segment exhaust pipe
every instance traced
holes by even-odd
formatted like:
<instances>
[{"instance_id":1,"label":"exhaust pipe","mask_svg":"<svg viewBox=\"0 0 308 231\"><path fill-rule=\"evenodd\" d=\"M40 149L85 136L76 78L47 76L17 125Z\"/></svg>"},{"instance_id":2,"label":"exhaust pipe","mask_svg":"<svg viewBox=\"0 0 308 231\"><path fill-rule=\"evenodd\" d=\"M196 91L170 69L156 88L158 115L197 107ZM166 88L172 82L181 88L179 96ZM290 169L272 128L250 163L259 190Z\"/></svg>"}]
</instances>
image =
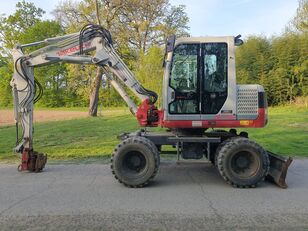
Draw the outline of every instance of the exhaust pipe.
<instances>
[{"instance_id":1,"label":"exhaust pipe","mask_svg":"<svg viewBox=\"0 0 308 231\"><path fill-rule=\"evenodd\" d=\"M288 169L293 160L291 157L285 158L269 151L267 151L269 157L270 163L270 167L268 175L266 176L266 180L270 181L274 183L280 187L285 189L286 188L288 187L285 181Z\"/></svg>"}]
</instances>

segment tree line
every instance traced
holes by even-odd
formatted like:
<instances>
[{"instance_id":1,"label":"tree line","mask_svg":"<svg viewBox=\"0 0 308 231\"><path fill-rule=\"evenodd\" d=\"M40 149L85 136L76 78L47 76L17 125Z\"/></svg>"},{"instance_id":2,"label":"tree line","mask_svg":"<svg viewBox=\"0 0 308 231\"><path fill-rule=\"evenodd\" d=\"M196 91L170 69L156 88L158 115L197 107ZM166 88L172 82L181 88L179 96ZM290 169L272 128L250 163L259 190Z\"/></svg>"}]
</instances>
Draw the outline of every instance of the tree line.
<instances>
[{"instance_id":1,"label":"tree line","mask_svg":"<svg viewBox=\"0 0 308 231\"><path fill-rule=\"evenodd\" d=\"M120 56L133 72L137 78L145 87L154 91L161 95L163 71L162 65L164 54L164 44L169 35L189 36L188 18L183 5L174 6L167 0L98 0L62 1L53 12L54 20L43 20L45 12L31 3L24 0L16 3L16 11L8 16L0 15L0 106L4 107L12 105L11 88L9 84L13 71L12 58L9 51L16 43L24 44L78 31L84 25L89 23L100 24L111 32L115 42L115 47ZM298 10L283 34L269 38L262 36L251 36L245 39L245 43L236 50L237 78L239 83L258 83L264 86L267 92L270 106L291 102L295 97L307 95L308 62L307 58L308 50L307 24L308 10L308 0L300 0ZM95 115L99 102L106 106L120 106L125 105L115 90L108 84L102 70L93 66L87 66L67 64L56 64L49 66L36 68L35 75L44 87L44 95L37 104L46 107L89 107L90 115ZM38 48L29 48L28 51Z\"/></svg>"},{"instance_id":2,"label":"tree line","mask_svg":"<svg viewBox=\"0 0 308 231\"><path fill-rule=\"evenodd\" d=\"M78 31L86 24L100 24L111 32L114 42L114 46L121 57L138 78L145 86L157 92L161 92L163 49L163 45L167 37L173 34L180 36L188 36L188 19L183 5L174 6L170 4L168 0L112 0L102 0L62 1L53 12L54 20L43 20L44 11L33 4L24 0L16 3L16 11L9 16L1 15L0 20L0 106L9 106L12 102L11 92L9 83L12 76L13 69L12 58L9 51L17 43L23 44L43 40L48 37L60 36ZM92 66L87 66L67 64L56 64L35 69L35 77L42 83L44 90L43 98L36 104L40 106L53 107L72 107L77 106L82 107L90 105L91 111L95 116L98 100L106 106L115 106L124 105L119 95L109 85L105 80L102 70ZM39 47L26 49L27 53ZM94 105L94 112L91 110Z\"/></svg>"},{"instance_id":3,"label":"tree line","mask_svg":"<svg viewBox=\"0 0 308 231\"><path fill-rule=\"evenodd\" d=\"M268 101L270 105L278 105L293 101L296 97L303 96L307 96L308 92L308 0L301 0L295 16L286 27L285 31L282 35L269 38L262 36L251 36L246 39L245 44L238 48L236 52L237 72L237 80L241 83L258 83L264 86L267 93Z\"/></svg>"}]
</instances>

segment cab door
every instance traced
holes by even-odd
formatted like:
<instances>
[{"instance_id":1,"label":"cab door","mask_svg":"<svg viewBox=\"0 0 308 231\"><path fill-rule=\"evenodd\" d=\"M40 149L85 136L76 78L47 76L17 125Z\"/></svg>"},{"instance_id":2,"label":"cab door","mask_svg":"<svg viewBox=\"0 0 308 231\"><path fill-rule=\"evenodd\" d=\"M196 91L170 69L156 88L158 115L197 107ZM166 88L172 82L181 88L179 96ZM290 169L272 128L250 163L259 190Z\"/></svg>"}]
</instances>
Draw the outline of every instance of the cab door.
<instances>
[{"instance_id":1,"label":"cab door","mask_svg":"<svg viewBox=\"0 0 308 231\"><path fill-rule=\"evenodd\" d=\"M209 115L205 118L211 119L215 115L220 112L227 98L228 94L228 47L227 43L218 42L214 43L202 43L202 62L201 70L202 68L201 82L200 80L201 85L200 89L201 95L201 115Z\"/></svg>"},{"instance_id":2,"label":"cab door","mask_svg":"<svg viewBox=\"0 0 308 231\"><path fill-rule=\"evenodd\" d=\"M208 42L205 41L200 43L179 44L174 49L170 71L170 75L168 83L168 120L214 120L218 118L222 112L230 118L229 114L234 113L234 102L235 104L234 92L229 92L228 87L235 85L235 75L230 80L230 62L234 61L234 57L230 55L228 41Z\"/></svg>"},{"instance_id":3,"label":"cab door","mask_svg":"<svg viewBox=\"0 0 308 231\"><path fill-rule=\"evenodd\" d=\"M176 46L173 53L172 64L169 82L168 86L171 93L171 99L168 105L168 118L171 120L200 120L200 83L201 67L200 69L201 59L200 55L201 53L201 44L181 44Z\"/></svg>"}]
</instances>

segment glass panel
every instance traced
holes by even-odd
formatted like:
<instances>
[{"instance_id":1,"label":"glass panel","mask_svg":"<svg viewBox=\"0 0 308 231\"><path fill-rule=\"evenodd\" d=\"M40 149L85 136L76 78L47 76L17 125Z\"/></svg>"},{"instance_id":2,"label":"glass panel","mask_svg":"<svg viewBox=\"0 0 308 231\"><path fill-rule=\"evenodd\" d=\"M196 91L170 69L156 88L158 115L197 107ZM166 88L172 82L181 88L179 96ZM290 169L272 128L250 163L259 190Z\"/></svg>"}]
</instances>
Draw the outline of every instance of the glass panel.
<instances>
[{"instance_id":1,"label":"glass panel","mask_svg":"<svg viewBox=\"0 0 308 231\"><path fill-rule=\"evenodd\" d=\"M227 61L227 43L208 43L204 45L204 78L202 90L202 113L209 114L215 114L219 112L227 98L227 68L228 70Z\"/></svg>"},{"instance_id":2,"label":"glass panel","mask_svg":"<svg viewBox=\"0 0 308 231\"><path fill-rule=\"evenodd\" d=\"M171 79L170 86L176 90L181 92L190 91L196 91L197 81L197 65L198 45L181 45L176 48L174 52L172 68L171 75Z\"/></svg>"},{"instance_id":3,"label":"glass panel","mask_svg":"<svg viewBox=\"0 0 308 231\"><path fill-rule=\"evenodd\" d=\"M170 87L174 89L175 93L174 97L174 101L169 105L169 112L173 114L192 114L199 113L198 108L198 96L197 92L198 88L198 63L199 45L195 44L183 44L176 47L174 51L173 58L170 83Z\"/></svg>"}]
</instances>

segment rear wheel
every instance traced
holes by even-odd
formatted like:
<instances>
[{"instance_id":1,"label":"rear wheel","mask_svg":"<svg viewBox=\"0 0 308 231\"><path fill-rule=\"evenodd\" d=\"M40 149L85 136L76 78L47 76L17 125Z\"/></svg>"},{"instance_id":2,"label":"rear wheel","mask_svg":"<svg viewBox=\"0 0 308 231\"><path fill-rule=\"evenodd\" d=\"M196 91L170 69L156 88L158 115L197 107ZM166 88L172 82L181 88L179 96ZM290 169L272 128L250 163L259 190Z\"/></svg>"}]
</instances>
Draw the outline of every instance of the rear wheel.
<instances>
[{"instance_id":1,"label":"rear wheel","mask_svg":"<svg viewBox=\"0 0 308 231\"><path fill-rule=\"evenodd\" d=\"M222 142L223 143L211 143L210 148L210 154L209 159L212 164L217 167L217 156L220 149L228 138L229 139L231 138L229 137L236 136L236 132L235 130L235 134L230 132L228 132L225 130L220 129L216 129L212 131L214 134L217 133L219 134L214 136L213 135L210 137L220 137ZM210 132L209 134L211 134Z\"/></svg>"},{"instance_id":2,"label":"rear wheel","mask_svg":"<svg viewBox=\"0 0 308 231\"><path fill-rule=\"evenodd\" d=\"M265 150L259 145L255 142L243 137L236 137L228 140L221 144L221 147L218 148L217 165L218 169L222 177L230 184L236 187L255 187L258 183L262 181L267 174L269 169L269 159L267 154Z\"/></svg>"},{"instance_id":3,"label":"rear wheel","mask_svg":"<svg viewBox=\"0 0 308 231\"><path fill-rule=\"evenodd\" d=\"M143 137L137 136L136 137L132 137L125 140L116 147L112 155L111 162L111 166L112 172L117 180L127 186L132 187L142 187L149 183L150 180L154 178L158 171L159 165L159 153L156 146L149 140Z\"/></svg>"}]
</instances>

